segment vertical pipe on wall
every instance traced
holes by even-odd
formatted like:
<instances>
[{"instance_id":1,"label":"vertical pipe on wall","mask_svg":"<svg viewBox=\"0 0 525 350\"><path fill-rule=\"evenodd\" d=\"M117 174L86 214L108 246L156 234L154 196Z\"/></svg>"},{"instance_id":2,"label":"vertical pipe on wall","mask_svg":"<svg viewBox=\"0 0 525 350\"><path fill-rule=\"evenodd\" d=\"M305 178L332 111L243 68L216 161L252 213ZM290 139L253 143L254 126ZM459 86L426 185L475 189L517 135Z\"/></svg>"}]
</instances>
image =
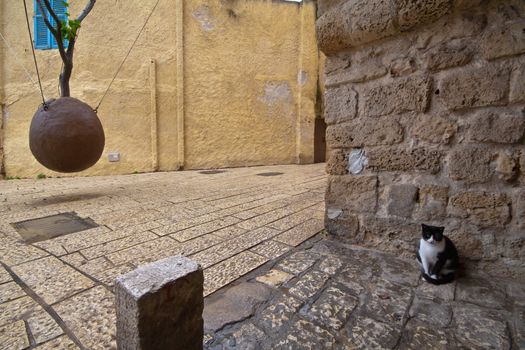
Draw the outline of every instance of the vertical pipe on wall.
<instances>
[{"instance_id":1,"label":"vertical pipe on wall","mask_svg":"<svg viewBox=\"0 0 525 350\"><path fill-rule=\"evenodd\" d=\"M300 28L299 35L298 58L297 80L296 83L297 91L297 95L296 122L296 126L295 130L296 140L296 164L301 164L302 160L301 161L302 129L301 121L302 117L302 87L299 81L299 76L303 69L303 45L304 35L303 31L304 19L304 4L302 1L299 6L300 12Z\"/></svg>"},{"instance_id":2,"label":"vertical pipe on wall","mask_svg":"<svg viewBox=\"0 0 525 350\"><path fill-rule=\"evenodd\" d=\"M185 158L184 160L185 150L184 115L184 50L183 21L184 13L183 0L176 0L176 69L176 102L177 138L178 169L181 170L184 168Z\"/></svg>"},{"instance_id":3,"label":"vertical pipe on wall","mask_svg":"<svg viewBox=\"0 0 525 350\"><path fill-rule=\"evenodd\" d=\"M157 99L156 76L156 61L151 58L149 68L150 95L150 102L151 106L150 111L151 143L152 171L158 171L159 167L158 152L158 133L157 120L158 116L157 109Z\"/></svg>"}]
</instances>

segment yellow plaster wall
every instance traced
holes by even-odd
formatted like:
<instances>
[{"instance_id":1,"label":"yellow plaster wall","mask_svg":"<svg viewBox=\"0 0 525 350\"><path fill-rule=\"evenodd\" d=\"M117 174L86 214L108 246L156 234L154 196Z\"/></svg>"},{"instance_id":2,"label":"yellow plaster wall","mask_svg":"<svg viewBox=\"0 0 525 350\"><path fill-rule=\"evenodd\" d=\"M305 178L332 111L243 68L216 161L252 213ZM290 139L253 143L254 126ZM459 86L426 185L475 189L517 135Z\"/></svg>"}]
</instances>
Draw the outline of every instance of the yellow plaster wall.
<instances>
[{"instance_id":1,"label":"yellow plaster wall","mask_svg":"<svg viewBox=\"0 0 525 350\"><path fill-rule=\"evenodd\" d=\"M313 160L313 124L317 77L317 49L315 39L315 3L307 2L302 5L286 2L258 0L187 1L160 0L149 22L100 107L99 114L106 133L106 146L101 160L93 167L77 175L121 174L147 171L223 167L264 164L307 163ZM4 168L7 176L33 177L40 173L53 176L65 176L50 171L39 165L30 153L28 145L28 130L31 119L40 101L38 90L27 79L21 65L34 75L27 32L20 29L25 22L22 4L17 0L2 0L0 29L11 44L13 52L0 51L0 100L3 105L4 151ZM117 68L157 0L97 1L92 13L84 20L76 47L75 66L71 81L72 95L94 106L98 103ZM61 63L56 50L36 51L46 96L55 98L58 94L58 76ZM71 0L71 14L77 15L85 1ZM121 162L109 163L108 152L121 152Z\"/></svg>"}]
</instances>

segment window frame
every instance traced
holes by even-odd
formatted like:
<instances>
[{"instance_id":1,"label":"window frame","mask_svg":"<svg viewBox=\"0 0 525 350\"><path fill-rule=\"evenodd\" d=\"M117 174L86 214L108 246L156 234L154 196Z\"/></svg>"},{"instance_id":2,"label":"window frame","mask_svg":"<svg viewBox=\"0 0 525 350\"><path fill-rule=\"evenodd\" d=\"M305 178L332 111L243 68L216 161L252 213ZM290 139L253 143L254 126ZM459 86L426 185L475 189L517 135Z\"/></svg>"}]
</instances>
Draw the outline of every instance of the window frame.
<instances>
[{"instance_id":1,"label":"window frame","mask_svg":"<svg viewBox=\"0 0 525 350\"><path fill-rule=\"evenodd\" d=\"M46 25L43 19L44 15L40 13L40 9L36 0L34 0L34 17L33 15L34 23L34 36L33 40L35 49L40 50L47 50L58 49L58 45L54 37L49 29ZM70 2L67 0L49 0L51 6L60 20L67 20L66 11L67 13L67 7L62 4ZM51 24L55 25L54 20L47 9L45 9L45 15ZM68 47L68 41L64 38L64 48Z\"/></svg>"}]
</instances>

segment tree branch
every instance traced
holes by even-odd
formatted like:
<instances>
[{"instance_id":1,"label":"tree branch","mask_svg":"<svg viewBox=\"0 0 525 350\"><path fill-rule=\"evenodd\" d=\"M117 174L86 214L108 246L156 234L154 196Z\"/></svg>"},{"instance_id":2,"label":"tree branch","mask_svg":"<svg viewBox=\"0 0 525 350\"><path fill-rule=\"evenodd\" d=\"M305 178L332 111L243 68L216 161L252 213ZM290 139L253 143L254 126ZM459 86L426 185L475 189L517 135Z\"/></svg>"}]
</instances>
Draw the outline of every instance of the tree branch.
<instances>
[{"instance_id":1,"label":"tree branch","mask_svg":"<svg viewBox=\"0 0 525 350\"><path fill-rule=\"evenodd\" d=\"M61 22L60 20L53 10L48 0L36 0L43 18L46 25L51 32L57 43L57 44L61 58L66 66L69 62L65 49L63 45L63 40L61 32ZM43 1L49 13L54 20L56 24L56 28L52 26L47 17L42 2Z\"/></svg>"},{"instance_id":2,"label":"tree branch","mask_svg":"<svg viewBox=\"0 0 525 350\"><path fill-rule=\"evenodd\" d=\"M93 8L96 2L96 0L89 0L89 2L88 2L83 10L76 19L77 20L81 23L84 19L90 12Z\"/></svg>"},{"instance_id":3,"label":"tree branch","mask_svg":"<svg viewBox=\"0 0 525 350\"><path fill-rule=\"evenodd\" d=\"M55 29L49 21L46 15L45 16L46 12L45 9L42 4L41 2L42 0L37 0L37 4L41 13L42 17L43 18L46 25L53 35L55 36L56 31ZM45 1L47 0L44 0Z\"/></svg>"}]
</instances>

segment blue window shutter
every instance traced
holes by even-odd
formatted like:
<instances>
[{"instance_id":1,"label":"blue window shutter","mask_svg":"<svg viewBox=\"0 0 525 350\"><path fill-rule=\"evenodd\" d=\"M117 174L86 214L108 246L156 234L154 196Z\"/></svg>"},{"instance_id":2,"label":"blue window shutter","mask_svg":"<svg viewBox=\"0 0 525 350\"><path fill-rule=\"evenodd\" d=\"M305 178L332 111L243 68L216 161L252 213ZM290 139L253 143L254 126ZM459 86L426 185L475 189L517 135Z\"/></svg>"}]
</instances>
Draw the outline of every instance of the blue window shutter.
<instances>
[{"instance_id":1,"label":"blue window shutter","mask_svg":"<svg viewBox=\"0 0 525 350\"><path fill-rule=\"evenodd\" d=\"M66 17L67 8L64 4L64 0L51 0L52 7L55 13L61 22L62 21L67 21L67 15ZM54 48L58 48L58 46L54 37L50 34L51 42L51 47ZM64 41L64 47L68 47L68 42L65 38ZM50 18L54 26L55 24L54 19Z\"/></svg>"},{"instance_id":2,"label":"blue window shutter","mask_svg":"<svg viewBox=\"0 0 525 350\"><path fill-rule=\"evenodd\" d=\"M36 49L50 49L50 34L48 29L44 21L44 19L37 4L35 0L35 5L34 28L34 41Z\"/></svg>"}]
</instances>

